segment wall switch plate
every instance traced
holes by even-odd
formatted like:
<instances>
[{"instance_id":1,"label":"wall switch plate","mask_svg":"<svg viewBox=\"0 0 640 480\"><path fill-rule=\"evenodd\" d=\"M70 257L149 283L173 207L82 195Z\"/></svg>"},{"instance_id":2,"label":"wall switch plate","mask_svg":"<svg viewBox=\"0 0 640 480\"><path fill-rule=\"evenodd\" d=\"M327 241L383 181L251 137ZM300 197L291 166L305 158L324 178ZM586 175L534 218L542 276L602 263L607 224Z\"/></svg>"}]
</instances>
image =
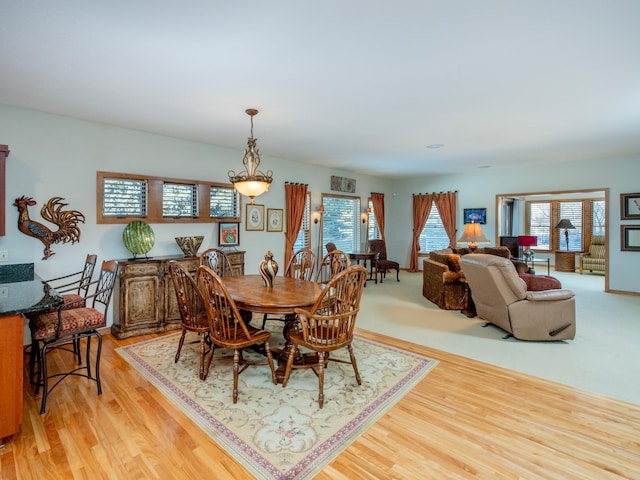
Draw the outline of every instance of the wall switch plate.
<instances>
[{"instance_id":1,"label":"wall switch plate","mask_svg":"<svg viewBox=\"0 0 640 480\"><path fill-rule=\"evenodd\" d=\"M0 251L0 262L8 262L9 260L9 252L7 251Z\"/></svg>"}]
</instances>

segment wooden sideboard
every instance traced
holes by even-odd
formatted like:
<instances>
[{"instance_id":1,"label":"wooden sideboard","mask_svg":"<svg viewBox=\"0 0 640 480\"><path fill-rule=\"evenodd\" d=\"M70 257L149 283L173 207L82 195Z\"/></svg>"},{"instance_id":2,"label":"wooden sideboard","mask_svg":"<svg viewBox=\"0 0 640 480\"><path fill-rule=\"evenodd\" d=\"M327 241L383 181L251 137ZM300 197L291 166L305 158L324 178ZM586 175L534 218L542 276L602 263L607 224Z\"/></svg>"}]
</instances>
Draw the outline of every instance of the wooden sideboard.
<instances>
[{"instance_id":1,"label":"wooden sideboard","mask_svg":"<svg viewBox=\"0 0 640 480\"><path fill-rule=\"evenodd\" d=\"M120 266L118 279L115 285L113 298L114 320L111 331L116 338L121 339L143 334L163 332L180 328L180 316L173 284L169 273L168 264L171 260L175 260L182 264L189 272L195 272L199 265L199 257L168 256L143 259L118 260ZM244 251L227 252L234 275L244 275Z\"/></svg>"}]
</instances>

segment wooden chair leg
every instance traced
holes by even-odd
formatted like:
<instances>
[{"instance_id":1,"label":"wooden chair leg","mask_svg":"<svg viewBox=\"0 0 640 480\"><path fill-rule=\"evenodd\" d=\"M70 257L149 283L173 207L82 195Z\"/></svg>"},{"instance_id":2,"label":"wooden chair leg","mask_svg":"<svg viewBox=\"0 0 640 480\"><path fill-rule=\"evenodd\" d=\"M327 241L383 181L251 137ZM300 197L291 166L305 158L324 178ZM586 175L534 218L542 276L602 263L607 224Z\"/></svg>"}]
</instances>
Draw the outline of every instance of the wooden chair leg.
<instances>
[{"instance_id":1,"label":"wooden chair leg","mask_svg":"<svg viewBox=\"0 0 640 480\"><path fill-rule=\"evenodd\" d=\"M233 378L233 404L237 403L238 393L238 380L239 372L240 350L235 348L234 353Z\"/></svg>"},{"instance_id":2,"label":"wooden chair leg","mask_svg":"<svg viewBox=\"0 0 640 480\"><path fill-rule=\"evenodd\" d=\"M270 350L270 346L268 342L265 342L264 345L265 354L266 354L269 366L271 370L272 378L274 385L277 385L277 381L274 364L273 358L272 354Z\"/></svg>"},{"instance_id":3,"label":"wooden chair leg","mask_svg":"<svg viewBox=\"0 0 640 480\"><path fill-rule=\"evenodd\" d=\"M206 337L204 333L200 333L199 361L199 377L202 381L206 379L205 366L205 356L206 346L205 337Z\"/></svg>"},{"instance_id":4,"label":"wooden chair leg","mask_svg":"<svg viewBox=\"0 0 640 480\"><path fill-rule=\"evenodd\" d=\"M285 371L284 378L282 384L283 388L286 387L292 368L293 364L295 347L293 345L289 350L289 354L287 358L287 363Z\"/></svg>"},{"instance_id":5,"label":"wooden chair leg","mask_svg":"<svg viewBox=\"0 0 640 480\"><path fill-rule=\"evenodd\" d=\"M177 354L176 352L174 363L177 363L180 357L182 347L183 347L184 342L186 334L186 329L183 328L182 331L181 336L179 340L179 346L178 344Z\"/></svg>"},{"instance_id":6,"label":"wooden chair leg","mask_svg":"<svg viewBox=\"0 0 640 480\"><path fill-rule=\"evenodd\" d=\"M324 368L325 362L324 358L325 354L324 352L319 352L318 357L319 362L318 371L319 393L318 400L319 404L319 408L322 409L324 404L324 394L323 390L324 378Z\"/></svg>"},{"instance_id":7,"label":"wooden chair leg","mask_svg":"<svg viewBox=\"0 0 640 480\"><path fill-rule=\"evenodd\" d=\"M349 352L351 363L353 367L355 375L358 385L362 385L362 381L358 369L355 355L351 344L350 343L347 347Z\"/></svg>"}]
</instances>

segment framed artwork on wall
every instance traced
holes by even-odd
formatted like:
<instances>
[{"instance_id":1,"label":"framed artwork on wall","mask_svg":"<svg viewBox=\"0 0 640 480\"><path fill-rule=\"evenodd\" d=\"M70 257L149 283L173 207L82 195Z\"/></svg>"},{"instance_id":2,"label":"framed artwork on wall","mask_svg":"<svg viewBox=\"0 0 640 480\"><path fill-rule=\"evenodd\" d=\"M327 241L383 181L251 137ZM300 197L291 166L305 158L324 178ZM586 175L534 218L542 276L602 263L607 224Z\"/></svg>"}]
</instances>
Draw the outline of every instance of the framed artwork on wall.
<instances>
[{"instance_id":1,"label":"framed artwork on wall","mask_svg":"<svg viewBox=\"0 0 640 480\"><path fill-rule=\"evenodd\" d=\"M640 251L640 225L621 225L621 251Z\"/></svg>"},{"instance_id":2,"label":"framed artwork on wall","mask_svg":"<svg viewBox=\"0 0 640 480\"><path fill-rule=\"evenodd\" d=\"M627 194L620 194L621 202L621 220L633 220L640 219L640 193L631 193Z\"/></svg>"},{"instance_id":3,"label":"framed artwork on wall","mask_svg":"<svg viewBox=\"0 0 640 480\"><path fill-rule=\"evenodd\" d=\"M283 209L277 209L267 208L267 232L279 232L283 231Z\"/></svg>"},{"instance_id":4,"label":"framed artwork on wall","mask_svg":"<svg viewBox=\"0 0 640 480\"><path fill-rule=\"evenodd\" d=\"M264 205L252 204L246 204L246 231L264 231Z\"/></svg>"},{"instance_id":5,"label":"framed artwork on wall","mask_svg":"<svg viewBox=\"0 0 640 480\"><path fill-rule=\"evenodd\" d=\"M240 226L240 222L219 222L219 233L218 244L220 247L231 246L237 246L241 243L239 242Z\"/></svg>"},{"instance_id":6,"label":"framed artwork on wall","mask_svg":"<svg viewBox=\"0 0 640 480\"><path fill-rule=\"evenodd\" d=\"M486 208L469 208L464 210L464 224L473 223L486 224Z\"/></svg>"}]
</instances>

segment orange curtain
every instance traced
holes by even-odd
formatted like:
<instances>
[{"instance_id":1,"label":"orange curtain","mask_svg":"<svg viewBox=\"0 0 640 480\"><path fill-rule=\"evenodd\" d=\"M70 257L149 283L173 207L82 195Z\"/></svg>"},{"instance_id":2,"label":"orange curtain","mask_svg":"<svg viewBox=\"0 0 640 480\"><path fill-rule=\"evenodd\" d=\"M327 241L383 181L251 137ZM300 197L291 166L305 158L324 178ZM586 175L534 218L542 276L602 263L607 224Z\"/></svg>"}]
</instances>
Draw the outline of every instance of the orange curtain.
<instances>
[{"instance_id":1,"label":"orange curtain","mask_svg":"<svg viewBox=\"0 0 640 480\"><path fill-rule=\"evenodd\" d=\"M382 240L385 241L384 228L385 224L384 203L384 194L380 193L373 193L372 191L371 195L374 213L379 232Z\"/></svg>"},{"instance_id":2,"label":"orange curtain","mask_svg":"<svg viewBox=\"0 0 640 480\"><path fill-rule=\"evenodd\" d=\"M456 244L457 231L456 224L457 198L457 191L452 192L442 192L434 195L434 200L445 230L449 239L449 244L450 248L455 248Z\"/></svg>"},{"instance_id":3,"label":"orange curtain","mask_svg":"<svg viewBox=\"0 0 640 480\"><path fill-rule=\"evenodd\" d=\"M294 253L293 248L303 222L304 210L308 185L304 184L285 183L285 198L286 222L284 263L283 268L287 266Z\"/></svg>"},{"instance_id":4,"label":"orange curtain","mask_svg":"<svg viewBox=\"0 0 640 480\"><path fill-rule=\"evenodd\" d=\"M419 270L418 265L419 239L421 233L428 218L433 200L433 195L429 194L413 194L413 235L411 249L410 272L416 272Z\"/></svg>"}]
</instances>

